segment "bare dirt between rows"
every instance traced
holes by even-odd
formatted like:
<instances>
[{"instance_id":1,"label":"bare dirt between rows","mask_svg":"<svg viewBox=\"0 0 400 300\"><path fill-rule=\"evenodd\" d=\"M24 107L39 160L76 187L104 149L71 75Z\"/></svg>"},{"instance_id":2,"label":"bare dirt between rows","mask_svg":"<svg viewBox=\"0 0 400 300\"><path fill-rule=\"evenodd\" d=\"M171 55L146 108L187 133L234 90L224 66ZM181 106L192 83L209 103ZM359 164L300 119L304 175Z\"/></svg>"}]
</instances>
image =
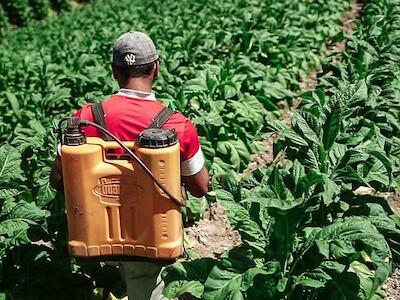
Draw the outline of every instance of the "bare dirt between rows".
<instances>
[{"instance_id":1,"label":"bare dirt between rows","mask_svg":"<svg viewBox=\"0 0 400 300\"><path fill-rule=\"evenodd\" d=\"M382 288L385 292L386 296L385 300L396 300L400 299L400 269L397 268L394 272L391 277L388 278L382 287Z\"/></svg>"},{"instance_id":2,"label":"bare dirt between rows","mask_svg":"<svg viewBox=\"0 0 400 300\"><path fill-rule=\"evenodd\" d=\"M188 240L191 249L196 251L201 257L208 257L215 258L221 255L225 251L233 248L241 244L240 234L230 226L225 210L219 203L212 203L206 217L202 220L198 221L192 226L188 228L185 228L185 234Z\"/></svg>"}]
</instances>

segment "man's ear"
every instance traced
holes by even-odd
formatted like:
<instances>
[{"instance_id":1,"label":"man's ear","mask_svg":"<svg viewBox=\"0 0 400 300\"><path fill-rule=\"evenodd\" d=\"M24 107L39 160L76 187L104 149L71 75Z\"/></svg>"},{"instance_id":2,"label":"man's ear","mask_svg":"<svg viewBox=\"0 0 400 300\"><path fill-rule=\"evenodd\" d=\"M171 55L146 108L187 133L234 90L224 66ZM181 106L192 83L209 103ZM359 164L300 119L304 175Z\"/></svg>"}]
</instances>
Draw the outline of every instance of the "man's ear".
<instances>
[{"instance_id":1,"label":"man's ear","mask_svg":"<svg viewBox=\"0 0 400 300\"><path fill-rule=\"evenodd\" d=\"M121 89L125 83L123 77L122 77L120 72L117 67L113 64L112 63L112 68L113 78L117 81L119 86L120 86Z\"/></svg>"},{"instance_id":2,"label":"man's ear","mask_svg":"<svg viewBox=\"0 0 400 300\"><path fill-rule=\"evenodd\" d=\"M157 60L154 65L153 68L153 81L158 77L159 73L159 61Z\"/></svg>"},{"instance_id":3,"label":"man's ear","mask_svg":"<svg viewBox=\"0 0 400 300\"><path fill-rule=\"evenodd\" d=\"M113 65L115 64L111 64L113 76L113 77L117 82L119 79L119 73L115 66Z\"/></svg>"}]
</instances>

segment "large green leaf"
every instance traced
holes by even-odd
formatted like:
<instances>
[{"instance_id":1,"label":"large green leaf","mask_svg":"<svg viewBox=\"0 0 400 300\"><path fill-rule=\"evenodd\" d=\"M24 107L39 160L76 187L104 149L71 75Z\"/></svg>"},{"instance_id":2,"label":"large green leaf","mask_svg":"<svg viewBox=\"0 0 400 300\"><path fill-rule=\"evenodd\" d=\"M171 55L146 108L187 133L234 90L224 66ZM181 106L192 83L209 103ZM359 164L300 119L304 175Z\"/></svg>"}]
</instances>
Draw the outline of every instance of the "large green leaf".
<instances>
[{"instance_id":1,"label":"large green leaf","mask_svg":"<svg viewBox=\"0 0 400 300\"><path fill-rule=\"evenodd\" d=\"M39 180L39 187L37 200L37 204L39 207L43 207L49 203L55 198L56 194L56 193L55 189L50 186L50 179L46 176L43 180Z\"/></svg>"},{"instance_id":2,"label":"large green leaf","mask_svg":"<svg viewBox=\"0 0 400 300\"><path fill-rule=\"evenodd\" d=\"M353 217L343 220L338 220L327 226L316 230L306 229L306 233L307 239L303 247L300 251L301 255L295 260L294 267L297 267L298 262L314 247L318 245L317 249L324 249L321 253L325 258L342 261L353 262L352 257L361 257L362 253L366 253L373 265L372 271L374 276L371 276L372 284L367 286L362 286L362 292L366 298L359 298L363 295L358 294L359 299L371 299L390 272L392 256L388 245L385 239L367 218ZM340 297L337 299L346 299L346 294L355 292L354 286L350 289L346 286L348 282L346 278L352 275L343 273L333 275L331 271L330 275L336 283L340 275L344 279L342 287L335 292L335 297ZM368 281L360 281L360 284L368 284Z\"/></svg>"},{"instance_id":3,"label":"large green leaf","mask_svg":"<svg viewBox=\"0 0 400 300\"><path fill-rule=\"evenodd\" d=\"M218 153L223 157L231 164L232 164L235 170L239 170L240 166L240 162L241 162L239 153L235 146L231 143L227 141L222 141L217 143L217 149L216 147L217 153Z\"/></svg>"},{"instance_id":4,"label":"large green leaf","mask_svg":"<svg viewBox=\"0 0 400 300\"><path fill-rule=\"evenodd\" d=\"M318 144L320 144L319 130L319 125L317 120L315 120L311 114L303 113L299 112L295 112L293 116L294 120L293 122L299 127L299 129L306 138L312 142Z\"/></svg>"},{"instance_id":5,"label":"large green leaf","mask_svg":"<svg viewBox=\"0 0 400 300\"><path fill-rule=\"evenodd\" d=\"M6 144L0 147L0 182L6 182L13 178L18 178L21 176L22 172L20 168L21 160L21 155L17 149Z\"/></svg>"},{"instance_id":6,"label":"large green leaf","mask_svg":"<svg viewBox=\"0 0 400 300\"><path fill-rule=\"evenodd\" d=\"M331 109L331 110L326 112L326 120L323 125L323 141L324 149L326 150L330 150L334 143L339 133L341 125L340 107L336 107L332 108Z\"/></svg>"},{"instance_id":7,"label":"large green leaf","mask_svg":"<svg viewBox=\"0 0 400 300\"><path fill-rule=\"evenodd\" d=\"M204 258L188 262L177 262L165 268L162 273L162 278L165 283L165 287L163 293L167 297L171 298L180 296L186 293L190 294L198 298L202 298L204 287L203 285L212 269L217 262L211 259Z\"/></svg>"},{"instance_id":8,"label":"large green leaf","mask_svg":"<svg viewBox=\"0 0 400 300\"><path fill-rule=\"evenodd\" d=\"M246 245L254 251L254 256L261 256L265 253L267 241L263 231L256 222L252 220L250 215L248 211L241 205L235 202L231 201L219 201L223 205L227 212L228 218L230 223L234 229L238 230L241 236L242 243Z\"/></svg>"},{"instance_id":9,"label":"large green leaf","mask_svg":"<svg viewBox=\"0 0 400 300\"><path fill-rule=\"evenodd\" d=\"M290 127L285 124L281 121L275 120L271 120L273 121L268 122L268 124L274 132L275 131L276 131L280 133L285 137L288 142L292 142L299 145L306 146L308 145L307 141L306 141L302 138Z\"/></svg>"},{"instance_id":10,"label":"large green leaf","mask_svg":"<svg viewBox=\"0 0 400 300\"><path fill-rule=\"evenodd\" d=\"M230 299L234 300L239 299L245 299L245 293L253 283L256 276L260 274L266 275L267 274L273 274L276 270L276 266L272 265L270 269L265 270L260 268L251 268L242 273L239 273L232 271L220 269L217 265L213 268L204 286L204 295L203 299L208 300L223 300Z\"/></svg>"},{"instance_id":11,"label":"large green leaf","mask_svg":"<svg viewBox=\"0 0 400 300\"><path fill-rule=\"evenodd\" d=\"M8 247L20 244L26 244L37 240L40 237L36 235L29 235L36 229L43 233L47 233L47 226L46 217L49 212L41 210L35 206L35 204L22 201L14 203L8 199L3 205L2 217L0 223L0 237L4 237L2 241Z\"/></svg>"}]
</instances>

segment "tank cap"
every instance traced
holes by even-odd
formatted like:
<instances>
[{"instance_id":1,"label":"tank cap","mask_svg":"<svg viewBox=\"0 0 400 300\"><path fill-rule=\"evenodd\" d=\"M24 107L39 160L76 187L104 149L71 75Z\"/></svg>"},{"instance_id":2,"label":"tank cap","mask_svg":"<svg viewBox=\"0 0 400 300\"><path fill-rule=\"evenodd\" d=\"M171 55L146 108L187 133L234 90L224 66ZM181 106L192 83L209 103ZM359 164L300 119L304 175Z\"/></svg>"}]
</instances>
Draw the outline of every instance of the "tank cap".
<instances>
[{"instance_id":1,"label":"tank cap","mask_svg":"<svg viewBox=\"0 0 400 300\"><path fill-rule=\"evenodd\" d=\"M176 132L174 129L170 130L171 129L164 129L146 129L139 134L138 138L138 142L139 146L146 148L163 148L171 146L176 144L178 140Z\"/></svg>"},{"instance_id":2,"label":"tank cap","mask_svg":"<svg viewBox=\"0 0 400 300\"><path fill-rule=\"evenodd\" d=\"M80 126L80 120L81 119L72 117L67 119L67 125L64 131L63 140L63 144L71 146L78 146L86 143L86 137Z\"/></svg>"}]
</instances>

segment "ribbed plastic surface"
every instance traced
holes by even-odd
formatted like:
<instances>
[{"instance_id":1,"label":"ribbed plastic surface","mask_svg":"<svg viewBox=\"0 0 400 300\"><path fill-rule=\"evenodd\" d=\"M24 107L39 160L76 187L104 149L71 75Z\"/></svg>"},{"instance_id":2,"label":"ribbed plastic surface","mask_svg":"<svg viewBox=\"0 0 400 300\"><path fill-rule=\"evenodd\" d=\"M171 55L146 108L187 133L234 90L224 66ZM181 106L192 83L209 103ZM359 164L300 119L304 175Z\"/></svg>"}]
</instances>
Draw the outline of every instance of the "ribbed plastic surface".
<instances>
[{"instance_id":1,"label":"ribbed plastic surface","mask_svg":"<svg viewBox=\"0 0 400 300\"><path fill-rule=\"evenodd\" d=\"M110 149L114 149L119 147L116 143L103 141L102 139L89 137L86 144L78 146L62 146L61 154L69 234L69 250L72 255L78 257L102 257L124 256L129 258L140 257L155 259L174 259L180 256L183 250L183 242L182 221L180 207L167 197L154 183L136 162L123 159L107 159L106 154ZM137 154L166 188L177 198L181 200L180 179L180 165L179 142L174 145L159 149L135 148ZM130 148L134 147L133 143L126 143Z\"/></svg>"}]
</instances>

